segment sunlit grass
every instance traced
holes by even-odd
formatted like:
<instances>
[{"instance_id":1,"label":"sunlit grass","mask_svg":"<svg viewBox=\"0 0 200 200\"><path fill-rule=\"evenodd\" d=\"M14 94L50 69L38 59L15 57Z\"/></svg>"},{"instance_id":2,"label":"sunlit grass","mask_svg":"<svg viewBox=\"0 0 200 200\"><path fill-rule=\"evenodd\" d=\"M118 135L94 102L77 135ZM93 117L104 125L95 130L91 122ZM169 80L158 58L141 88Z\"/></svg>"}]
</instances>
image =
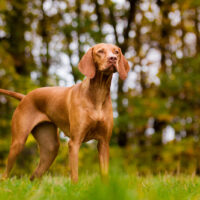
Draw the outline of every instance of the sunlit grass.
<instances>
[{"instance_id":1,"label":"sunlit grass","mask_svg":"<svg viewBox=\"0 0 200 200\"><path fill-rule=\"evenodd\" d=\"M142 177L135 175L130 175L116 172L112 172L107 182L102 182L98 174L86 175L81 175L79 182L75 185L71 183L68 177L54 176L48 175L44 176L42 180L36 180L32 182L29 181L28 177L24 177L20 179L14 178L4 181L0 183L0 199L5 200L21 200L26 199L30 200L59 199L68 199L72 200L76 199L95 200L102 200L106 199L113 200L128 200L139 199L143 200L147 199L154 200L160 199L165 200L177 199L178 200L196 200L200 199L200 178L196 176L193 177L181 175L177 176L166 175Z\"/></svg>"}]
</instances>

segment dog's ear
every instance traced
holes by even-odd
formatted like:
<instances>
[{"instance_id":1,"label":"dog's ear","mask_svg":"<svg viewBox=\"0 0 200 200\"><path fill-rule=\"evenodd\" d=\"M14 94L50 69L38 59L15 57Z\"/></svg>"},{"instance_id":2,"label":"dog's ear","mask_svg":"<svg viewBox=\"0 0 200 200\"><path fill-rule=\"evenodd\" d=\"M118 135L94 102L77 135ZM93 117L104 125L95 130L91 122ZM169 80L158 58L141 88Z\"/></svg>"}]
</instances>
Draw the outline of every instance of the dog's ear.
<instances>
[{"instance_id":1,"label":"dog's ear","mask_svg":"<svg viewBox=\"0 0 200 200\"><path fill-rule=\"evenodd\" d=\"M120 60L118 65L117 70L119 74L120 79L125 80L127 77L128 73L130 69L130 67L127 60L126 59L122 53L120 49L120 55L121 53L120 58Z\"/></svg>"},{"instance_id":2,"label":"dog's ear","mask_svg":"<svg viewBox=\"0 0 200 200\"><path fill-rule=\"evenodd\" d=\"M94 78L96 71L95 64L93 58L93 48L90 48L87 52L81 59L78 65L78 68L81 73L91 79Z\"/></svg>"}]
</instances>

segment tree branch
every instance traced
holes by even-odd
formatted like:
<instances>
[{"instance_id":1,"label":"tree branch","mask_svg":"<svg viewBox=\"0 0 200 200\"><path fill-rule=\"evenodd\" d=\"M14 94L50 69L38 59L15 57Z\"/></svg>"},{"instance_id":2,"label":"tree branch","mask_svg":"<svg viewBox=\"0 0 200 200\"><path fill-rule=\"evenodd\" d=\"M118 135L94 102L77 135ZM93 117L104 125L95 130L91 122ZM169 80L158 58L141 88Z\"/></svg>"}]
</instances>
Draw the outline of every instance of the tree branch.
<instances>
[{"instance_id":1,"label":"tree branch","mask_svg":"<svg viewBox=\"0 0 200 200\"><path fill-rule=\"evenodd\" d=\"M128 36L130 29L131 31L131 24L133 21L135 17L136 12L136 8L137 4L139 1L140 0L128 0L129 4L130 4L130 8L128 12L127 26L126 27L124 30L123 34L124 36L124 42L121 46L122 52L125 52L127 50L128 46L129 34Z\"/></svg>"}]
</instances>

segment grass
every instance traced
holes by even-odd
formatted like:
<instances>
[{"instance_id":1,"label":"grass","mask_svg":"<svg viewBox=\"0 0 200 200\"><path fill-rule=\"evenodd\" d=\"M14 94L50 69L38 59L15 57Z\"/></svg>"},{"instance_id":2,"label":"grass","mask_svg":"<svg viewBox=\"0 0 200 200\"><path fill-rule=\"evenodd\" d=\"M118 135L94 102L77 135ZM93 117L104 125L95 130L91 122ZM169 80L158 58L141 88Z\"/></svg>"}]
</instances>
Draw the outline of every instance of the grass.
<instances>
[{"instance_id":1,"label":"grass","mask_svg":"<svg viewBox=\"0 0 200 200\"><path fill-rule=\"evenodd\" d=\"M32 182L29 181L28 177L23 177L19 179L15 178L15 177L0 183L0 199L5 200L47 200L55 199L86 200L132 200L136 199L147 200L196 200L200 200L200 178L196 176L193 177L184 175L175 176L167 175L163 175L142 177L135 175L129 175L122 173L112 172L109 178L109 181L105 183L102 182L98 174L82 175L81 176L77 185L71 184L69 178L65 177L53 176L48 175L44 176L42 180L36 180Z\"/></svg>"}]
</instances>

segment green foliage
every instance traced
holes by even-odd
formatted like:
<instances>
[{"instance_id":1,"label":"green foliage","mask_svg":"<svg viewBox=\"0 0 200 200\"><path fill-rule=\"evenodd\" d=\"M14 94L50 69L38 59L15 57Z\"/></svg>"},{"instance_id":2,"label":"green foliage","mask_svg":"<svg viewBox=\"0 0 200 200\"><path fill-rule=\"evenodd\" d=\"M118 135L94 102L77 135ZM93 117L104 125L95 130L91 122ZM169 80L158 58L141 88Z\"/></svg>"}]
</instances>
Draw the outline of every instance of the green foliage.
<instances>
[{"instance_id":1,"label":"green foliage","mask_svg":"<svg viewBox=\"0 0 200 200\"><path fill-rule=\"evenodd\" d=\"M194 58L186 58L180 61L176 65L172 67L172 72L169 77L165 74L162 75L161 78L162 81L159 89L164 98L168 97L168 102L171 98L171 100L168 104L168 109L171 114L173 119L172 124L174 124L177 131L188 129L194 129L195 123L199 123L200 111L199 103L200 95L200 87L199 89L200 81L200 67L199 69L200 61L200 56L198 55ZM191 120L189 123L181 121L183 119L187 119L190 118ZM177 124L182 122L182 127L178 128Z\"/></svg>"}]
</instances>

